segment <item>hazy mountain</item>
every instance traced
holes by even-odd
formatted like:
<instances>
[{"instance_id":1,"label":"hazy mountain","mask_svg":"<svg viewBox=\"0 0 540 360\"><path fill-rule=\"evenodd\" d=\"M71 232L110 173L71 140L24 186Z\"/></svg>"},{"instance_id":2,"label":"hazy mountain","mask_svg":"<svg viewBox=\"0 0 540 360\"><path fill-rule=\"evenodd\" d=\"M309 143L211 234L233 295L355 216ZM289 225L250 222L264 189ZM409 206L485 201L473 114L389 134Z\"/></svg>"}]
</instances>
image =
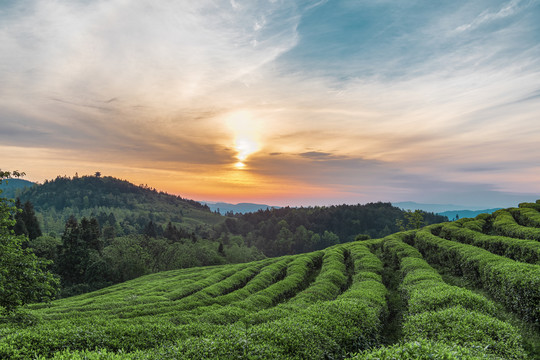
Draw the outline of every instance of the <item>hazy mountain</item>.
<instances>
[{"instance_id":1,"label":"hazy mountain","mask_svg":"<svg viewBox=\"0 0 540 360\"><path fill-rule=\"evenodd\" d=\"M448 211L437 213L440 215L446 216L451 220L456 219L456 215L458 215L460 219L461 218L473 218L480 214L487 213L491 214L492 213L500 209L501 208L491 208L493 209L473 210L466 210Z\"/></svg>"},{"instance_id":2,"label":"hazy mountain","mask_svg":"<svg viewBox=\"0 0 540 360\"><path fill-rule=\"evenodd\" d=\"M259 210L273 209L271 208L279 209L279 206L272 206L263 204L245 203L232 204L228 203L221 202L217 202L201 201L202 204L206 205L213 211L219 211L219 213L224 214L231 211L234 213L240 213L244 214L245 213L256 212Z\"/></svg>"},{"instance_id":3,"label":"hazy mountain","mask_svg":"<svg viewBox=\"0 0 540 360\"><path fill-rule=\"evenodd\" d=\"M440 214L444 212L451 211L451 212L467 210L480 211L480 210L484 211L482 207L474 207L461 205L449 204L425 204L413 202L409 201L410 202L402 202L392 203L392 205L405 210L411 210L413 211L418 209L423 211L436 213ZM452 216L448 218L452 218Z\"/></svg>"},{"instance_id":4,"label":"hazy mountain","mask_svg":"<svg viewBox=\"0 0 540 360\"><path fill-rule=\"evenodd\" d=\"M9 198L15 198L18 192L21 192L23 189L31 187L35 184L30 181L22 179L6 179L0 184L0 188L3 192L2 191L2 196Z\"/></svg>"},{"instance_id":5,"label":"hazy mountain","mask_svg":"<svg viewBox=\"0 0 540 360\"><path fill-rule=\"evenodd\" d=\"M496 208L484 209L480 207L470 207L462 205L446 204L425 204L413 202L401 202L397 203L393 203L394 206L401 208L405 210L411 210L413 211L417 209L438 214L439 215L446 216L451 221L456 219L456 215L460 218L473 218L480 214L484 213L488 213L490 214L500 209L501 208Z\"/></svg>"}]
</instances>

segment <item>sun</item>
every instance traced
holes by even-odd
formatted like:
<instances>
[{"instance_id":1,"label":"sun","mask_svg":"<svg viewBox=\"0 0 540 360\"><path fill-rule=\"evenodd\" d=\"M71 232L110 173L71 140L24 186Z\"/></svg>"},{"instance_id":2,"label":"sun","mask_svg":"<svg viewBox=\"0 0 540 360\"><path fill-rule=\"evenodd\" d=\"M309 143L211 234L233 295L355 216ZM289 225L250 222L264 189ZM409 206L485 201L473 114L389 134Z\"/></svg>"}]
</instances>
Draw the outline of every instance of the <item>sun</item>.
<instances>
[{"instance_id":1,"label":"sun","mask_svg":"<svg viewBox=\"0 0 540 360\"><path fill-rule=\"evenodd\" d=\"M247 137L243 136L236 139L235 143L235 147L237 152L237 156L236 156L239 161L245 161L249 155L257 151L259 147L256 141L252 138Z\"/></svg>"},{"instance_id":2,"label":"sun","mask_svg":"<svg viewBox=\"0 0 540 360\"><path fill-rule=\"evenodd\" d=\"M237 169L246 169L246 161L250 155L258 151L261 147L260 132L261 128L260 123L256 121L254 116L249 111L238 111L228 115L226 119L226 123L234 138L234 148L236 152L235 156L237 161L234 166Z\"/></svg>"}]
</instances>

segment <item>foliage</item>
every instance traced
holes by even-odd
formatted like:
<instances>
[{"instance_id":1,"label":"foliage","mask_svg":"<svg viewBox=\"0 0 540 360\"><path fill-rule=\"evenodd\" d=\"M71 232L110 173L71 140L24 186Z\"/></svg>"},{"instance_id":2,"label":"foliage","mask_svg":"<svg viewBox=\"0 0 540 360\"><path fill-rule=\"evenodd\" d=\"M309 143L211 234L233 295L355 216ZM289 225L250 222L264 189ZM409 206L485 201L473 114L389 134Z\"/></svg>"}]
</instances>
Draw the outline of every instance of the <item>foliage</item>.
<instances>
[{"instance_id":1,"label":"foliage","mask_svg":"<svg viewBox=\"0 0 540 360\"><path fill-rule=\"evenodd\" d=\"M448 221L446 217L420 211L406 212L388 203L379 202L362 205L344 205L324 207L292 208L269 209L251 213L231 215L224 223L215 226L216 236L223 236L228 233L241 235L255 245L267 256L277 256L318 250L341 243L355 241L358 234L362 234L361 239L384 237L401 229L396 223L406 221L413 228L420 227L424 221L430 224Z\"/></svg>"},{"instance_id":2,"label":"foliage","mask_svg":"<svg viewBox=\"0 0 540 360\"><path fill-rule=\"evenodd\" d=\"M535 240L540 241L540 228L531 227L518 224L512 214L514 214L521 219L523 219L525 213L523 210L513 209L504 210L499 210L493 213L493 221L492 225L495 232L500 235L517 238ZM531 215L525 223L529 223L534 219Z\"/></svg>"},{"instance_id":3,"label":"foliage","mask_svg":"<svg viewBox=\"0 0 540 360\"><path fill-rule=\"evenodd\" d=\"M13 228L15 235L23 235L28 236L29 240L33 240L40 236L42 236L42 232L31 202L27 200L23 205L18 197L15 202L15 206L19 211L16 212L14 217L15 221Z\"/></svg>"},{"instance_id":4,"label":"foliage","mask_svg":"<svg viewBox=\"0 0 540 360\"><path fill-rule=\"evenodd\" d=\"M64 225L71 215L80 220L84 217L97 219L101 230L105 227L111 227L115 234L120 236L138 233L143 233L150 222L159 227L164 226L170 222L180 230L187 232L190 236L193 231L200 237L210 230L210 226L223 221L223 217L212 213L208 207L195 201L157 191L145 185L137 186L126 181L107 176L86 176L69 178L60 176L53 180L46 180L43 184L34 186L22 191L19 195L22 202L31 201L34 206L44 233L54 232L59 235L64 229ZM164 230L160 227L155 235L159 235Z\"/></svg>"},{"instance_id":5,"label":"foliage","mask_svg":"<svg viewBox=\"0 0 540 360\"><path fill-rule=\"evenodd\" d=\"M12 218L12 212L17 211L11 202L0 196L0 304L4 312L14 312L19 306L36 301L44 301L52 299L56 292L57 280L51 273L46 270L47 262L35 256L30 250L22 248L22 243L28 240L22 235L16 236L10 228L16 223ZM10 176L21 176L19 172L12 172L0 171L0 183Z\"/></svg>"},{"instance_id":6,"label":"foliage","mask_svg":"<svg viewBox=\"0 0 540 360\"><path fill-rule=\"evenodd\" d=\"M518 313L526 320L536 324L540 323L540 282L540 266L517 262L470 245L457 243L435 236L427 229L422 229L411 241L429 260L450 268L458 275L463 275L483 287L496 299L502 302L509 308Z\"/></svg>"},{"instance_id":7,"label":"foliage","mask_svg":"<svg viewBox=\"0 0 540 360\"><path fill-rule=\"evenodd\" d=\"M507 257L514 260L534 264L540 265L540 242L535 240L519 239L494 235L487 235L482 233L482 225L487 221L483 220L464 222L454 222L445 224L440 229L439 236L451 240L480 247L495 254ZM477 223L481 225L472 227L476 230L471 230L470 224Z\"/></svg>"},{"instance_id":8,"label":"foliage","mask_svg":"<svg viewBox=\"0 0 540 360\"><path fill-rule=\"evenodd\" d=\"M367 350L352 357L351 360L385 360L404 359L427 360L437 359L440 360L461 360L500 359L500 357L483 353L480 349L474 349L454 344L448 344L444 342L421 339L402 343L391 346L383 347L373 350Z\"/></svg>"},{"instance_id":9,"label":"foliage","mask_svg":"<svg viewBox=\"0 0 540 360\"><path fill-rule=\"evenodd\" d=\"M400 234L383 239L384 251L398 264L403 280L401 286L403 296L408 306L408 313L404 320L403 327L404 341L412 341L421 339L447 342L470 348L485 347L486 352L508 359L519 359L524 358L521 338L517 330L509 324L499 320L493 317L496 313L494 304L482 296L465 289L446 284L436 270L431 267L416 251L413 247L401 241L413 238L415 234Z\"/></svg>"}]
</instances>

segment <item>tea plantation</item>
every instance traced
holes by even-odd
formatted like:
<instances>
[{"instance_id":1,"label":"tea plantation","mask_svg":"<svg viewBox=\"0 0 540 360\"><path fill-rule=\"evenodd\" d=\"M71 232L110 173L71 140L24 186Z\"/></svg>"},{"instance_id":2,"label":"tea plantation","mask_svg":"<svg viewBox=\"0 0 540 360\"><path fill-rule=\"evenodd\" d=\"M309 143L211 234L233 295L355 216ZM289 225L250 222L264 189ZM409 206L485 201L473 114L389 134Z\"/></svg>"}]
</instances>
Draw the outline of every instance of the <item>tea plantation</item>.
<instances>
[{"instance_id":1,"label":"tea plantation","mask_svg":"<svg viewBox=\"0 0 540 360\"><path fill-rule=\"evenodd\" d=\"M33 304L16 317L2 318L0 324L0 358L5 359L442 359L539 359L540 352L540 201L474 218L428 226L422 229L398 233L381 239L347 243L311 253L267 259L250 263L178 270L153 274L87 294L55 301L49 304Z\"/></svg>"}]
</instances>

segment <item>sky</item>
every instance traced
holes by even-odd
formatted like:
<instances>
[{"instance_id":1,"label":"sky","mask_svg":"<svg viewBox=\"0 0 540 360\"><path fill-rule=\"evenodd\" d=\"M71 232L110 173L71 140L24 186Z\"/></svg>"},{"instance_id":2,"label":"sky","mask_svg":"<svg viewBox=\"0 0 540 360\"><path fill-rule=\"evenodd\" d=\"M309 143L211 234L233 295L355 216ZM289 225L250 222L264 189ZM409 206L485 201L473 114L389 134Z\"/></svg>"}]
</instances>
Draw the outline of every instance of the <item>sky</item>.
<instances>
[{"instance_id":1,"label":"sky","mask_svg":"<svg viewBox=\"0 0 540 360\"><path fill-rule=\"evenodd\" d=\"M90 175L96 171L195 200L262 203L283 206L301 206L366 203L376 201L458 204L473 208L517 206L518 202L540 199L540 0L415 1L389 0L266 0L54 0L0 0L0 169L25 171L27 180L39 182L59 176Z\"/></svg>"}]
</instances>

